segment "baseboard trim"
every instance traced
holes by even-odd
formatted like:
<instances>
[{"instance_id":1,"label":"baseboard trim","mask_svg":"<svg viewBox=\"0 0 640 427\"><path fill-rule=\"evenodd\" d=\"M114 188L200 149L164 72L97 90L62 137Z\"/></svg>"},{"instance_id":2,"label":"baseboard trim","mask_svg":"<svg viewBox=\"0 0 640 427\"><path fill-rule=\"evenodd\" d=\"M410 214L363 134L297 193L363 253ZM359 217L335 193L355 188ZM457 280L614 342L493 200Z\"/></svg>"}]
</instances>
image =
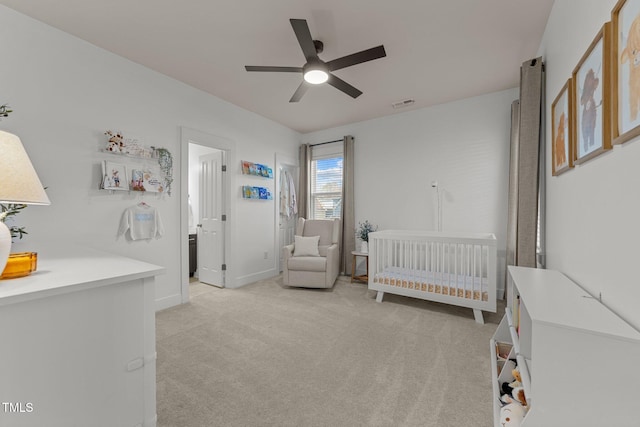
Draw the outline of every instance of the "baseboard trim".
<instances>
[{"instance_id":1,"label":"baseboard trim","mask_svg":"<svg viewBox=\"0 0 640 427\"><path fill-rule=\"evenodd\" d=\"M161 298L155 300L155 312L159 311L175 306L182 304L182 298L181 294L175 294L170 296Z\"/></svg>"},{"instance_id":2,"label":"baseboard trim","mask_svg":"<svg viewBox=\"0 0 640 427\"><path fill-rule=\"evenodd\" d=\"M234 281L233 286L226 286L229 288L238 288L255 282L261 280L269 279L274 277L278 275L275 268L271 268L271 269L260 272L250 274L244 276L236 277Z\"/></svg>"}]
</instances>

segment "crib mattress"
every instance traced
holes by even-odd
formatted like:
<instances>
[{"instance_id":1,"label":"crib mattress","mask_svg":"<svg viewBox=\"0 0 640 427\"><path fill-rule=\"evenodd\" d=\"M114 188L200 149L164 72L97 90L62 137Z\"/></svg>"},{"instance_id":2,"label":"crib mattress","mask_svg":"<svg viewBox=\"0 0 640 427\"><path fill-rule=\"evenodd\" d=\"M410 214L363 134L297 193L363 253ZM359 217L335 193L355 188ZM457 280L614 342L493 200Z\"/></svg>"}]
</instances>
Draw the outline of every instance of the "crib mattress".
<instances>
[{"instance_id":1,"label":"crib mattress","mask_svg":"<svg viewBox=\"0 0 640 427\"><path fill-rule=\"evenodd\" d=\"M426 270L415 270L398 267L387 267L386 269L373 275L373 282L382 284L421 291L434 293L468 299L488 301L488 279L479 277L451 273L424 271Z\"/></svg>"}]
</instances>

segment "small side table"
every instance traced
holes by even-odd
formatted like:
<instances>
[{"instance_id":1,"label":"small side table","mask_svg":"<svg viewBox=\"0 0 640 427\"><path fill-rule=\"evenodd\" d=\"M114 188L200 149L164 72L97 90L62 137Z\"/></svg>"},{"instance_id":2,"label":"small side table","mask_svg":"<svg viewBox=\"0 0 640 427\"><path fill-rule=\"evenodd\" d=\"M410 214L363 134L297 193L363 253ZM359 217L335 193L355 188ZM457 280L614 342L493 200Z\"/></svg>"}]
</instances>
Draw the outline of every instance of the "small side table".
<instances>
[{"instance_id":1,"label":"small side table","mask_svg":"<svg viewBox=\"0 0 640 427\"><path fill-rule=\"evenodd\" d=\"M368 275L369 265L368 258L369 254L367 253L356 251L352 251L353 258L351 280L352 284L355 280L363 282L368 283ZM356 263L357 257L364 257L366 262L366 274L362 275L355 275L356 267Z\"/></svg>"}]
</instances>

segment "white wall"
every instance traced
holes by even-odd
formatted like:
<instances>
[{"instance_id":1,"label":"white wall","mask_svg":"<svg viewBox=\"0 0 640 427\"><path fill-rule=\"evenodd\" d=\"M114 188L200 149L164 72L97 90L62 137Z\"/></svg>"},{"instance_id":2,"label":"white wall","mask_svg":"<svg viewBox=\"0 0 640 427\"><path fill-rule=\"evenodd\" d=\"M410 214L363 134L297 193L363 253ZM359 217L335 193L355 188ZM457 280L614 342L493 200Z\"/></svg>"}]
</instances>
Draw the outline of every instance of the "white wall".
<instances>
[{"instance_id":1,"label":"white wall","mask_svg":"<svg viewBox=\"0 0 640 427\"><path fill-rule=\"evenodd\" d=\"M157 308L180 303L180 240L188 238L180 234L180 125L234 141L236 149L235 158L274 165L276 151L296 157L300 135L294 131L115 55L0 5L0 57L2 57L0 103L9 103L15 112L0 122L0 128L20 136L53 204L48 207L28 207L15 224L26 226L29 236L15 245L14 249L41 251L48 246L64 243L73 243L97 248L165 266L168 272L156 280ZM172 196L145 196L145 201L159 208L167 233L162 239L146 242L131 242L115 238L120 216L124 209L140 200L140 194L112 193L97 190L100 174L99 163L107 156L98 152L105 140L103 133L107 129L122 130L142 139L143 144L170 149L174 158L174 183ZM235 212L229 212L230 220L235 222L234 253L228 262L234 268L229 283L234 286L277 273L273 249L275 245L275 211L273 202L265 202L258 206L238 200ZM240 161L229 166L234 197L240 198ZM263 251L269 251L270 259L263 259Z\"/></svg>"},{"instance_id":2,"label":"white wall","mask_svg":"<svg viewBox=\"0 0 640 427\"><path fill-rule=\"evenodd\" d=\"M438 180L442 193L443 231L494 232L498 240L499 262L499 288L504 290L504 270L511 105L512 101L518 98L518 89L504 91L327 130L303 135L303 142L315 143L339 139L345 135L353 135L355 139L355 209L356 223L367 219L381 229L412 229L437 230L437 204L436 193L429 183Z\"/></svg>"},{"instance_id":3,"label":"white wall","mask_svg":"<svg viewBox=\"0 0 640 427\"><path fill-rule=\"evenodd\" d=\"M632 140L557 177L551 177L551 157L547 154L547 266L561 271L594 295L602 294L603 302L640 330L640 313L638 309L640 289L637 271L640 235L640 188L640 142ZM546 62L546 104L547 123L551 122L551 104L603 24L610 20L610 13L616 0L556 0L549 19L540 51ZM547 126L547 141L551 141L551 128Z\"/></svg>"}]
</instances>

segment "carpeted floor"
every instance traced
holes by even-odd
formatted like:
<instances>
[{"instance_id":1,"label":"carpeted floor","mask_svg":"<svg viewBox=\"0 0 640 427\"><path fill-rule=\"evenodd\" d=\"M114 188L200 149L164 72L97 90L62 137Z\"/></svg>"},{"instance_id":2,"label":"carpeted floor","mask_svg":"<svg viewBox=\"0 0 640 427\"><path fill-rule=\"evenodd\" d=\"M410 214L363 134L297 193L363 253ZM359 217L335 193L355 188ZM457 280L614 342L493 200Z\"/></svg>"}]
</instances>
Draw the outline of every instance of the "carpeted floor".
<instances>
[{"instance_id":1,"label":"carpeted floor","mask_svg":"<svg viewBox=\"0 0 640 427\"><path fill-rule=\"evenodd\" d=\"M501 314L485 314L485 326L474 323L472 310L387 294L382 304L375 303L375 294L362 283L350 283L348 277L340 277L332 290L314 290L283 287L281 276L235 289L220 289L199 284L191 284L191 303L157 312L157 407L159 427L258 426L371 426L476 427L492 425L492 405L489 357L489 340L496 328Z\"/></svg>"}]
</instances>

